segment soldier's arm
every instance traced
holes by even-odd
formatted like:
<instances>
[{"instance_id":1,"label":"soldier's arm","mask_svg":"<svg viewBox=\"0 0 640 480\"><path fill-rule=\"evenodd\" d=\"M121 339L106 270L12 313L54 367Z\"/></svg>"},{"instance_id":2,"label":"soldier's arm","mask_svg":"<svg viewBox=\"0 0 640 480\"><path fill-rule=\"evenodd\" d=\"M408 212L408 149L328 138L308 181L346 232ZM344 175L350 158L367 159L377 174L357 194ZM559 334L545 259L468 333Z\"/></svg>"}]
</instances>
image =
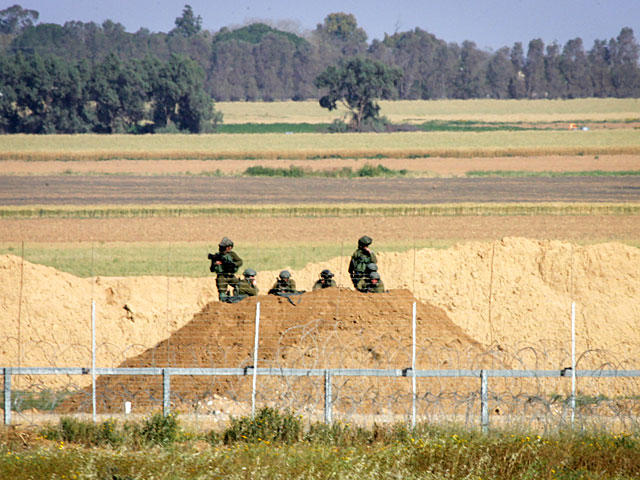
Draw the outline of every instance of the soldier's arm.
<instances>
[{"instance_id":1,"label":"soldier's arm","mask_svg":"<svg viewBox=\"0 0 640 480\"><path fill-rule=\"evenodd\" d=\"M243 261L238 255L238 254L233 251L229 252L232 262L234 263L237 268L239 268L242 266L243 262Z\"/></svg>"}]
</instances>

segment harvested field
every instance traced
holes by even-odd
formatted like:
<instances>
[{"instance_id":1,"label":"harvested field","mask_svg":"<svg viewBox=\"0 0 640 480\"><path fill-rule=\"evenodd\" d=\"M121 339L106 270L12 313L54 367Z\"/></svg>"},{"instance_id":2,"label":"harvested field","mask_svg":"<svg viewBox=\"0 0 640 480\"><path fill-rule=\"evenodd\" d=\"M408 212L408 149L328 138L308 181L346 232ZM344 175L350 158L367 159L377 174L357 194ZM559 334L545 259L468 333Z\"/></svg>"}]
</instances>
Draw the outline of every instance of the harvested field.
<instances>
[{"instance_id":1,"label":"harvested field","mask_svg":"<svg viewBox=\"0 0 640 480\"><path fill-rule=\"evenodd\" d=\"M0 163L0 172L4 175L148 175L154 176L171 175L194 175L211 174L218 171L224 175L235 175L240 174L250 167L258 165L270 168L288 168L292 165L313 171L324 170L339 170L346 167L356 170L366 165L381 165L387 168L397 170L404 169L421 176L442 177L463 176L471 170L496 171L550 172L629 171L640 169L640 158L636 155L602 155L598 156L544 156L522 157L480 157L464 159L456 158L416 158L412 159L400 158L353 159L331 158L319 160L273 159L251 160L131 160L77 161L71 162L50 160L46 161L31 161L5 160Z\"/></svg>"},{"instance_id":2,"label":"harvested field","mask_svg":"<svg viewBox=\"0 0 640 480\"><path fill-rule=\"evenodd\" d=\"M303 217L287 218L241 218L223 217L214 219L173 217L169 218L118 218L86 219L66 218L0 219L0 242L146 242L210 242L213 246L223 232L240 245L244 243L257 244L342 243L350 246L359 235L366 233L376 239L376 243L403 243L408 247L414 242L438 240L451 242L469 240L498 240L507 236L564 240L583 244L614 241L636 244L640 241L640 215L557 216L521 215L517 216L470 216L307 218Z\"/></svg>"},{"instance_id":3,"label":"harvested field","mask_svg":"<svg viewBox=\"0 0 640 480\"><path fill-rule=\"evenodd\" d=\"M28 176L0 176L0 204L5 205L180 205L232 204L236 205L265 204L338 204L360 203L415 204L542 202L640 202L640 176L616 177L557 177L497 178L493 177L473 178L360 178L356 179L312 178L184 177Z\"/></svg>"}]
</instances>

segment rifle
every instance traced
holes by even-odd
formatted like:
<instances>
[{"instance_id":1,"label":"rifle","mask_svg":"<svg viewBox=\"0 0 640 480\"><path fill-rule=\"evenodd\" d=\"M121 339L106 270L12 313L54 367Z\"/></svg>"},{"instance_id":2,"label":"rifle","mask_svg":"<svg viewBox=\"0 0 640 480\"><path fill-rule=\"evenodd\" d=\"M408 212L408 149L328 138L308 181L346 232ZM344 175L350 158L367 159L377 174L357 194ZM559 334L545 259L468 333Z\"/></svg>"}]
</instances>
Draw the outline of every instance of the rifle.
<instances>
[{"instance_id":1,"label":"rifle","mask_svg":"<svg viewBox=\"0 0 640 480\"><path fill-rule=\"evenodd\" d=\"M214 254L209 253L208 258L211 262L210 271L217 273L235 273L235 264L231 261L223 254L223 253L219 252ZM219 264L215 263L217 262L222 262Z\"/></svg>"}]
</instances>

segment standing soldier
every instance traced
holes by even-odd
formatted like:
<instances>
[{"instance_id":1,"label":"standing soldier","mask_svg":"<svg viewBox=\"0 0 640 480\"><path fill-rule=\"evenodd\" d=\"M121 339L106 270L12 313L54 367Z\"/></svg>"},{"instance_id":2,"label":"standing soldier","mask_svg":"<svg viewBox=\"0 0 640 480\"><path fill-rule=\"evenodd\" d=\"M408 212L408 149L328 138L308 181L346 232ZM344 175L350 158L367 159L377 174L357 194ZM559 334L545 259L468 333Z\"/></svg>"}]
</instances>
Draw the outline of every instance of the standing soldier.
<instances>
[{"instance_id":1,"label":"standing soldier","mask_svg":"<svg viewBox=\"0 0 640 480\"><path fill-rule=\"evenodd\" d=\"M237 289L237 294L244 296L258 296L258 288L256 282L256 276L257 274L255 270L247 268L243 273L244 278L239 281Z\"/></svg>"},{"instance_id":2,"label":"standing soldier","mask_svg":"<svg viewBox=\"0 0 640 480\"><path fill-rule=\"evenodd\" d=\"M320 278L315 283L312 290L325 289L323 288L336 287L337 285L333 279L334 275L329 269L324 269L320 274Z\"/></svg>"},{"instance_id":3,"label":"standing soldier","mask_svg":"<svg viewBox=\"0 0 640 480\"><path fill-rule=\"evenodd\" d=\"M373 240L368 236L363 236L358 241L358 248L352 255L348 270L355 288L357 288L358 283L361 279L366 278L366 273L367 265L373 263L377 263L377 259L375 254L369 247Z\"/></svg>"},{"instance_id":4,"label":"standing soldier","mask_svg":"<svg viewBox=\"0 0 640 480\"><path fill-rule=\"evenodd\" d=\"M276 295L278 294L297 293L295 281L291 277L290 272L286 270L282 270L279 275L275 283L269 291L268 293Z\"/></svg>"},{"instance_id":5,"label":"standing soldier","mask_svg":"<svg viewBox=\"0 0 640 480\"><path fill-rule=\"evenodd\" d=\"M230 296L234 296L239 280L235 275L243 262L241 258L236 253L232 251L234 245L232 241L226 237L223 237L219 244L219 252L213 255L209 253L209 258L211 261L210 271L217 273L216 284L219 294L219 298L222 302ZM230 295L227 291L230 286L234 290Z\"/></svg>"}]
</instances>

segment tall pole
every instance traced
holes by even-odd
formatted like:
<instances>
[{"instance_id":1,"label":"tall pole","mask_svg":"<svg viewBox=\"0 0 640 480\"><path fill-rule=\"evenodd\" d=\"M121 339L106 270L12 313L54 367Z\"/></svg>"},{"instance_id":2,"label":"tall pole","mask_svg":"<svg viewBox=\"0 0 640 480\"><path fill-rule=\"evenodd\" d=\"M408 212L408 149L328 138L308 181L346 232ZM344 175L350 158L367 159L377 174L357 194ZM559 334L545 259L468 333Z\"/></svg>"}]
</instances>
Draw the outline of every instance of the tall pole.
<instances>
[{"instance_id":1,"label":"tall pole","mask_svg":"<svg viewBox=\"0 0 640 480\"><path fill-rule=\"evenodd\" d=\"M576 349L575 326L575 302L572 302L571 307L571 339L572 349L571 358L572 385L571 402L571 423L573 424L575 417L576 389L576 362L575 357Z\"/></svg>"},{"instance_id":2,"label":"tall pole","mask_svg":"<svg viewBox=\"0 0 640 480\"><path fill-rule=\"evenodd\" d=\"M253 366L253 375L252 394L251 413L251 417L254 418L255 416L255 400L256 396L257 376L258 353L259 341L259 334L260 312L260 302L257 302L256 306L255 325L255 338L254 343Z\"/></svg>"},{"instance_id":3,"label":"tall pole","mask_svg":"<svg viewBox=\"0 0 640 480\"><path fill-rule=\"evenodd\" d=\"M412 323L412 419L411 423L413 429L416 425L416 302L413 302Z\"/></svg>"},{"instance_id":4,"label":"tall pole","mask_svg":"<svg viewBox=\"0 0 640 480\"><path fill-rule=\"evenodd\" d=\"M97 418L96 417L96 330L95 332L96 327L95 314L96 316L95 300L92 300L92 414L93 422L95 423Z\"/></svg>"}]
</instances>

